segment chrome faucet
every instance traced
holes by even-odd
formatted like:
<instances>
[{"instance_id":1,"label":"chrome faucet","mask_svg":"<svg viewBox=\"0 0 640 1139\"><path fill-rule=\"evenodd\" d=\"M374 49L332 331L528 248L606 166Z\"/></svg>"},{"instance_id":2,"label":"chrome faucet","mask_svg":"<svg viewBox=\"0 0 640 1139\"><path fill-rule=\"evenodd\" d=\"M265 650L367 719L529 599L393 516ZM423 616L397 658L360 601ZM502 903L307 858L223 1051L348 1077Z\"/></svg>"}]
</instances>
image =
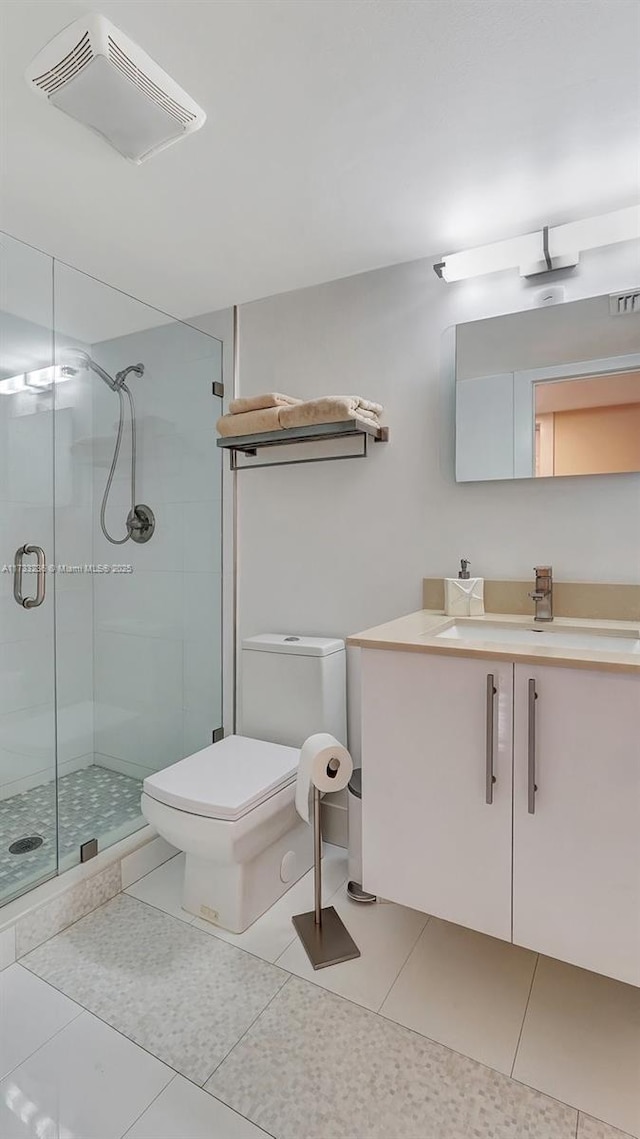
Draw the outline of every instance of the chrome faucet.
<instances>
[{"instance_id":1,"label":"chrome faucet","mask_svg":"<svg viewBox=\"0 0 640 1139\"><path fill-rule=\"evenodd\" d=\"M551 566L539 566L533 568L536 576L534 590L527 595L535 601L535 622L553 621L553 583Z\"/></svg>"}]
</instances>

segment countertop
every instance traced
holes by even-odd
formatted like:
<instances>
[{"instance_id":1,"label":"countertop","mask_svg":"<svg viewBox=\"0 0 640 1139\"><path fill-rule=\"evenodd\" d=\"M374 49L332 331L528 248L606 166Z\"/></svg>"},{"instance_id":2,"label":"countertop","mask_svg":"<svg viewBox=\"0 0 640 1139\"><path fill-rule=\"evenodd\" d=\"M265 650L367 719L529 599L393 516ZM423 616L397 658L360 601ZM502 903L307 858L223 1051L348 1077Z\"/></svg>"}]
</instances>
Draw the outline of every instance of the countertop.
<instances>
[{"instance_id":1,"label":"countertop","mask_svg":"<svg viewBox=\"0 0 640 1139\"><path fill-rule=\"evenodd\" d=\"M638 622L563 618L555 618L551 624L535 624L531 617L509 614L486 614L480 617L464 618L446 616L443 611L422 610L350 636L346 641L349 646L386 650L394 650L523 662L539 663L563 667L596 669L640 674L640 653L555 646L553 642L554 630L597 632L613 636L640 637ZM454 624L461 626L468 624L476 626L481 623L506 625L536 631L540 636L540 645L501 644L494 639L485 641L475 640L471 641L438 639L436 635Z\"/></svg>"}]
</instances>

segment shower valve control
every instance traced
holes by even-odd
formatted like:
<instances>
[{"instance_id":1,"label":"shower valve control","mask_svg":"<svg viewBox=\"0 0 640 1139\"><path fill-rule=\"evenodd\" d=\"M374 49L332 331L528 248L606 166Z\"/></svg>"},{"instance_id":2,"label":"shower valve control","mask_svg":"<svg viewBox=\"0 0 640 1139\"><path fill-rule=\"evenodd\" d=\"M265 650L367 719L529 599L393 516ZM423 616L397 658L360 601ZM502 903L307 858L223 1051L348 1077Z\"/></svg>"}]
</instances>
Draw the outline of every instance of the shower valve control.
<instances>
[{"instance_id":1,"label":"shower valve control","mask_svg":"<svg viewBox=\"0 0 640 1139\"><path fill-rule=\"evenodd\" d=\"M139 544L143 544L150 540L153 535L156 523L154 514L150 507L144 504L138 504L131 509L127 517L126 525L129 537L135 542Z\"/></svg>"}]
</instances>

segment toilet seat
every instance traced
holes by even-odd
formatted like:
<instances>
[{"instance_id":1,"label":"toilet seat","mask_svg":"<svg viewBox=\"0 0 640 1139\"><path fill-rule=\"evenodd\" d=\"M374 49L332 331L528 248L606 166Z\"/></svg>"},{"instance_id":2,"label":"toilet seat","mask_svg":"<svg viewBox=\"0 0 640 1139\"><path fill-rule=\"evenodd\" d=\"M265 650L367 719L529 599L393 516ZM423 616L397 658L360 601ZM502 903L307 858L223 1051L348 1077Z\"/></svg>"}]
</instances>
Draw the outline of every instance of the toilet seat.
<instances>
[{"instance_id":1,"label":"toilet seat","mask_svg":"<svg viewBox=\"0 0 640 1139\"><path fill-rule=\"evenodd\" d=\"M190 814L218 820L234 821L240 819L282 789L295 781L300 755L299 749L242 736L230 736L145 779L143 789L145 795L158 802Z\"/></svg>"}]
</instances>

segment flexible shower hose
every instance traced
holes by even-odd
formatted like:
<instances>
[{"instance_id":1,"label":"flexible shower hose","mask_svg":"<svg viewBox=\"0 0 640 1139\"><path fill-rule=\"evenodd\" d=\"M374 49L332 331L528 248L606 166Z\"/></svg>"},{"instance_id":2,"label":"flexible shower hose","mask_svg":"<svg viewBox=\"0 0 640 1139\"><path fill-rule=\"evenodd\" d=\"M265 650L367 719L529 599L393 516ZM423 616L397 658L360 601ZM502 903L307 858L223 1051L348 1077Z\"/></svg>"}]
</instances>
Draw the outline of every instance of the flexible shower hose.
<instances>
[{"instance_id":1,"label":"flexible shower hose","mask_svg":"<svg viewBox=\"0 0 640 1139\"><path fill-rule=\"evenodd\" d=\"M117 390L120 411L117 435L111 466L105 488L100 511L100 524L103 535L111 544L118 545L126 543L131 537L131 533L128 529L126 536L120 539L113 538L106 527L106 513L110 491L117 466L121 446L124 424L124 409L123 390L127 395L130 403L132 439L131 446L131 512L136 508L136 417L134 400L130 390L123 382Z\"/></svg>"}]
</instances>

